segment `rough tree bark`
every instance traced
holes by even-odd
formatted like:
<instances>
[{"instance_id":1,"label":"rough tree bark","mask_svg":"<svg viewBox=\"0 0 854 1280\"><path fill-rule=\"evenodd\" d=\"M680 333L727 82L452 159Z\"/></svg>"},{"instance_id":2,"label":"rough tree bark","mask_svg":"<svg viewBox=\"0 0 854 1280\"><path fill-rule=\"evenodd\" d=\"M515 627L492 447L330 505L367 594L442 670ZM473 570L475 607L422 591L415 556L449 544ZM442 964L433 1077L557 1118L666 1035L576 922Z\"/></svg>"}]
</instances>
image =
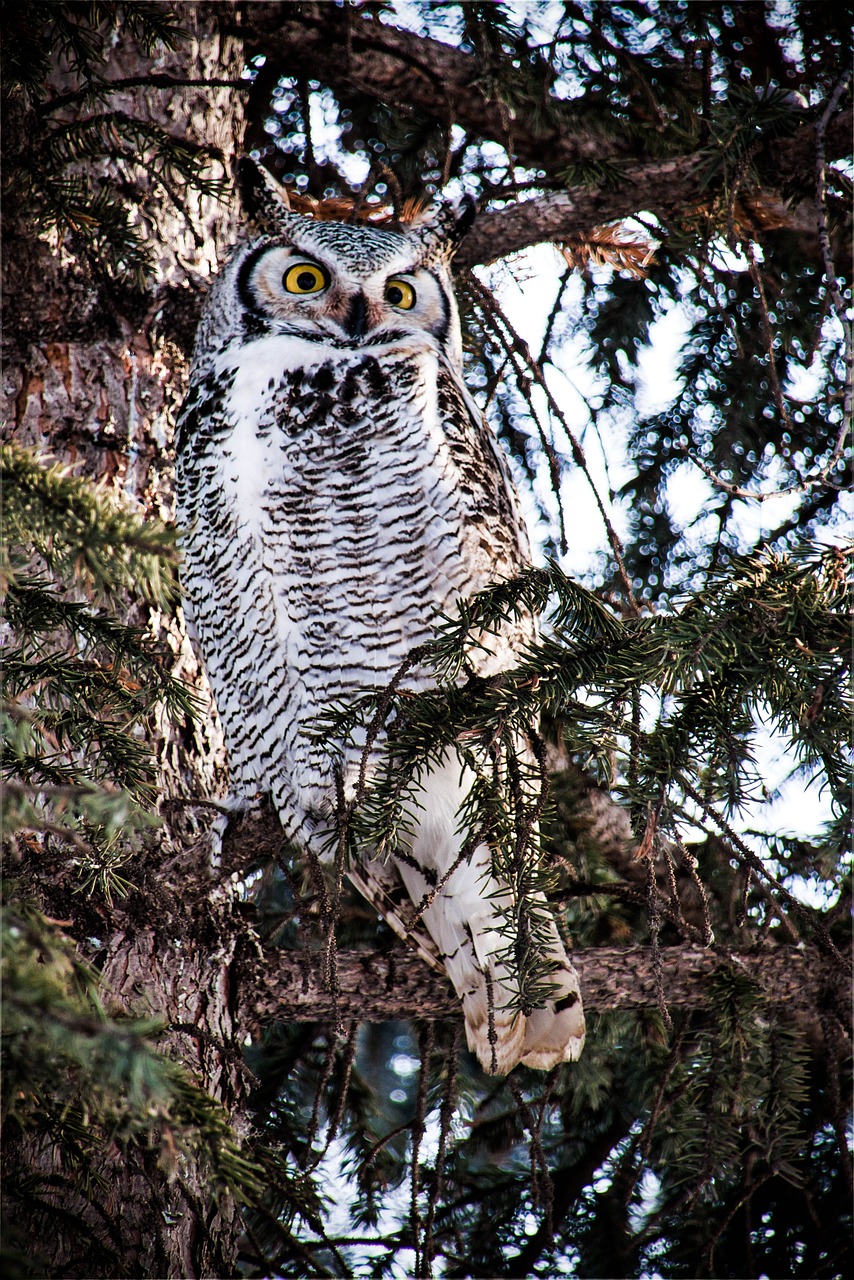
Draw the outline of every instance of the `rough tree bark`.
<instances>
[{"instance_id":1,"label":"rough tree bark","mask_svg":"<svg viewBox=\"0 0 854 1280\"><path fill-rule=\"evenodd\" d=\"M6 433L131 497L146 514L172 517L173 421L183 393L187 356L165 331L161 313L164 302L186 293L214 271L233 230L229 204L190 194L190 219L172 204L144 169L133 166L127 179L137 185L140 228L155 260L153 287L145 298L98 279L76 253L73 240L61 245L41 236L6 202L3 294L6 305L2 409ZM97 959L112 1006L134 1016L162 1015L168 1028L163 1047L188 1065L205 1088L231 1110L243 1095L238 1028L235 1022L231 970L243 931L227 892L211 891L207 849L186 821L164 830L158 849L127 870L134 885L129 900L95 909L68 890L68 874L45 875L41 885L48 914L73 920L71 935L104 939ZM103 1172L112 1204L112 1233L81 1205L63 1204L122 1258L123 1276L225 1275L233 1272L238 1225L235 1206L221 1198L213 1220L202 1171L189 1166L171 1180L139 1149L126 1156L114 1147ZM176 20L190 38L149 58L123 31L110 42L105 79L130 83L108 95L109 107L220 152L222 174L227 174L243 133L243 96L226 87L206 89L199 83L213 78L239 81L244 62L240 40L219 34L217 6L173 4ZM163 794L216 795L225 781L222 741L213 715L164 738L160 749ZM82 111L74 69L58 60L49 79L53 97L65 99L57 119L72 120ZM154 617L175 654L176 673L198 684L198 667L180 627ZM78 1275L71 1239L32 1240L49 1253L56 1274ZM5 156L24 145L33 122L20 104L6 118ZM186 896L187 883L207 879L205 899L192 910ZM43 1169L53 1158L51 1150L35 1150L28 1157Z\"/></svg>"},{"instance_id":2,"label":"rough tree bark","mask_svg":"<svg viewBox=\"0 0 854 1280\"><path fill-rule=\"evenodd\" d=\"M814 947L802 950L775 947L716 951L685 947L665 947L657 954L648 947L599 947L573 950L572 957L580 977L583 1003L587 1010L659 1008L662 993L668 1007L702 1008L710 1004L709 980L720 971L739 973L756 982L769 1002L812 1013L821 1003L821 993L839 980L838 967ZM280 952L246 968L241 978L242 998L260 1024L277 1019L336 1018L375 1021L418 1018L438 1019L459 1016L459 1001L446 977L430 969L418 956L396 947L393 952L338 952L337 959L338 991L327 990L323 980L324 953ZM660 964L661 986L656 971Z\"/></svg>"}]
</instances>

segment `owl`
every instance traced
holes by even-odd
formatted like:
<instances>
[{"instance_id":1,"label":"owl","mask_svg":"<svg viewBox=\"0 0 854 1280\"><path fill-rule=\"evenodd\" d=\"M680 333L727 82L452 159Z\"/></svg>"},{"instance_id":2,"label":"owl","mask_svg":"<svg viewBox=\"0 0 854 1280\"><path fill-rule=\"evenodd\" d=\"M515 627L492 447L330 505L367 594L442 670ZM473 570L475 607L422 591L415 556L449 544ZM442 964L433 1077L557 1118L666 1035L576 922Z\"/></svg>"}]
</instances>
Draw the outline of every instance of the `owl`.
<instances>
[{"instance_id":1,"label":"owl","mask_svg":"<svg viewBox=\"0 0 854 1280\"><path fill-rule=\"evenodd\" d=\"M213 284L199 329L178 434L178 517L183 547L182 580L189 624L194 631L224 728L235 801L269 794L289 841L304 848L323 848L340 783L311 726L324 708L386 685L415 647L431 639L437 614L453 615L460 600L524 569L530 557L522 519L501 449L463 382L460 326L449 263L474 214L473 203L442 201L405 224L385 225L308 216L292 208L285 190L251 159L238 164L237 183L249 230ZM419 950L428 962L446 972L462 1002L468 1045L488 1073L507 1073L518 1063L543 1070L579 1056L585 1035L578 980L544 902L551 992L541 1007L522 1013L507 966L506 910L511 897L485 844L461 862L421 917ZM405 932L395 906L405 894L417 905L455 863L462 848L459 813L473 779L456 757L442 759L422 781L413 827L384 861L368 850L348 875L398 932ZM481 676L508 667L527 636L522 628L499 637L478 659ZM351 796L361 754L355 746L337 768ZM414 669L406 676L409 687L426 688L429 674Z\"/></svg>"}]
</instances>

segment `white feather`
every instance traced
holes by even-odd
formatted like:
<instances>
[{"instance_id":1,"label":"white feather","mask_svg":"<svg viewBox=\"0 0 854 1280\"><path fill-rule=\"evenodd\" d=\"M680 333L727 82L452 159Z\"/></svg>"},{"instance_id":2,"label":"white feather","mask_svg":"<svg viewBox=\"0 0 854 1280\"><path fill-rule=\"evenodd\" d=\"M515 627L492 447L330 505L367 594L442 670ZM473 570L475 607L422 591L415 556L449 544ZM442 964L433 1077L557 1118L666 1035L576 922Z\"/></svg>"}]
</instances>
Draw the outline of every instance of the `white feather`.
<instances>
[{"instance_id":1,"label":"white feather","mask_svg":"<svg viewBox=\"0 0 854 1280\"><path fill-rule=\"evenodd\" d=\"M271 257L251 316L243 310L255 248L239 249L214 286L200 330L181 429L179 508L185 558L182 577L227 740L235 795L270 792L289 838L307 844L317 839L335 799L331 763L308 733L312 720L330 703L385 684L416 645L430 638L435 614L453 612L458 600L524 568L528 552L524 530L501 451L462 383L458 323L446 264L433 241L352 225L316 223L289 215L300 253L321 262L331 282L326 295L307 303L275 295L275 316L264 316L282 273ZM518 1062L545 1068L578 1056L585 1035L576 976L554 925L547 950L557 969L555 998L527 1018L518 1011L512 980L498 954L506 945L499 908L508 891L494 878L489 850L482 845L451 875L424 912L415 942L428 963L442 964L461 998L469 1044L487 1071L508 1071ZM416 907L460 856L459 809L472 783L455 759L448 758L424 779L414 837L383 867L368 852L352 878L401 934L411 934L394 897L398 877ZM408 271L417 288L423 252L430 308L381 316L383 272ZM507 666L531 631L522 624L490 639L493 652L475 659L483 675ZM364 280L378 339L343 341L351 299ZM360 763L358 746L343 761L352 788ZM406 682L422 688L428 676L413 670ZM281 258L284 233L270 250Z\"/></svg>"}]
</instances>

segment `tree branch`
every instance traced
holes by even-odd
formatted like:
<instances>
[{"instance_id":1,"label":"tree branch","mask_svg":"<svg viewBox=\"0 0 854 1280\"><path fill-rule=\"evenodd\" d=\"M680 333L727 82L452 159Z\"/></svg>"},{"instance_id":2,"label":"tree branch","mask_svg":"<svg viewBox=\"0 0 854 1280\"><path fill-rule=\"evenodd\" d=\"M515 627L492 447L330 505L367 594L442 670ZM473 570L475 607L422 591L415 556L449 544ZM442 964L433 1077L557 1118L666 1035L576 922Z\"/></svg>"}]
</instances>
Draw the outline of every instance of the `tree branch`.
<instances>
[{"instance_id":1,"label":"tree branch","mask_svg":"<svg viewBox=\"0 0 854 1280\"><path fill-rule=\"evenodd\" d=\"M515 158L519 163L554 174L583 161L611 162L638 157L638 139L627 132L601 132L591 121L592 111L585 99L537 101L527 112L524 104L504 102L496 96L475 55L450 45L362 17L348 24L344 11L328 4L305 6L299 16L281 3L255 3L247 10L246 25L234 29L244 39L248 54L261 54L279 67L281 75L299 75L320 80L339 92L363 94L408 113L414 107L438 119L438 107L444 106L454 121L471 133L504 144L510 127ZM775 141L775 160L795 174L804 145L814 148L814 126L809 121L792 138ZM835 156L847 155L848 135L843 124L833 131L831 148Z\"/></svg>"},{"instance_id":2,"label":"tree branch","mask_svg":"<svg viewBox=\"0 0 854 1280\"><path fill-rule=\"evenodd\" d=\"M822 993L839 981L834 966L814 948L719 951L671 946L660 951L665 989L669 1006L703 1007L709 1003L709 979L722 968L743 974L756 981L771 1002L811 1012L821 1004ZM338 955L337 1009L341 1017L381 1022L401 1018L446 1018L458 1015L461 1004L445 976L433 971L413 953L395 950L387 952L343 952ZM241 976L243 1008L260 1023L275 1020L322 1020L333 1017L333 995L322 986L323 952L270 951ZM600 948L575 950L571 955L580 975L583 1002L588 1010L658 1008L658 1000L651 948Z\"/></svg>"},{"instance_id":3,"label":"tree branch","mask_svg":"<svg viewBox=\"0 0 854 1280\"><path fill-rule=\"evenodd\" d=\"M563 182L566 171L579 164L606 165L619 172L619 179L592 186L577 186L481 216L457 255L460 267L485 263L533 244L584 235L596 226L646 211L666 221L708 195L698 181L699 161L693 149L662 159L660 154L643 157L643 143L634 133L598 130L585 98L565 101L550 97L547 104L506 103L497 97L474 54L364 17L347 23L347 14L332 5L303 6L299 15L278 3L254 3L246 12L246 25L239 28L249 54L263 54L279 74L319 80L341 95L362 94L407 113L415 108L437 119L444 127L450 119L474 136L506 144L509 130L515 161L545 174L545 186ZM815 154L815 128L807 119L790 137L772 141L774 173L785 173L790 184L802 176L804 202L811 206L813 193L808 181L814 167L803 158ZM828 157L847 155L851 111L836 117L827 132Z\"/></svg>"},{"instance_id":4,"label":"tree branch","mask_svg":"<svg viewBox=\"0 0 854 1280\"><path fill-rule=\"evenodd\" d=\"M438 119L438 109L446 106L451 118L471 133L505 144L510 120L514 153L520 163L540 168L546 156L553 171L581 161L612 159L632 154L635 143L621 134L604 135L590 126L589 113L571 102L552 98L538 120L527 118L492 94L477 57L450 45L365 18L351 22L347 31L345 12L325 3L304 9L296 18L288 6L271 3L249 6L246 25L234 30L243 37L248 55L262 54L286 76L298 74L324 82L339 92L364 94L408 114L413 107Z\"/></svg>"}]
</instances>

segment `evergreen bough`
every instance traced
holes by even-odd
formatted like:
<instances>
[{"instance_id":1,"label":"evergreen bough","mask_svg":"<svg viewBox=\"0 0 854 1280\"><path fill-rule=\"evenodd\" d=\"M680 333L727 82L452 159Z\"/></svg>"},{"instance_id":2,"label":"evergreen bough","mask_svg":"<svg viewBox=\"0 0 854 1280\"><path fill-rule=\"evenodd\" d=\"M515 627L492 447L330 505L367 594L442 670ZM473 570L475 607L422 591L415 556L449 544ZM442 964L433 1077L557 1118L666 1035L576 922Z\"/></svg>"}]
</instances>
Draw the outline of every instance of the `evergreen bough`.
<instances>
[{"instance_id":1,"label":"evergreen bough","mask_svg":"<svg viewBox=\"0 0 854 1280\"><path fill-rule=\"evenodd\" d=\"M154 609L175 606L175 533L119 504L94 484L11 444L0 449L5 649L2 711L4 783L2 817L4 868L2 920L3 1004L3 1120L6 1155L5 1196L28 1217L62 1212L55 1197L62 1186L97 1208L108 1166L132 1143L177 1167L185 1154L203 1160L213 1192L225 1186L244 1199L257 1199L264 1188L264 1170L243 1152L226 1113L181 1067L154 1047L164 1029L161 1019L142 1021L110 1015L102 1001L98 972L83 960L57 921L48 920L15 879L21 853L40 859L62 855L77 867L75 891L107 901L127 893L135 851L157 828L155 766L150 741L151 717L160 705L172 716L192 715L196 704L189 690L169 674L169 661L144 628L125 623L131 588ZM33 1274L35 1242L18 1237L13 1220L4 1228L5 1261L16 1274ZM120 1270L124 1260L104 1256L98 1264ZM11 1156L23 1145L31 1151L29 1164ZM32 1159L40 1148L45 1162L42 1174ZM49 1172L51 1151L58 1164ZM75 1230L86 1231L82 1216Z\"/></svg>"}]
</instances>

